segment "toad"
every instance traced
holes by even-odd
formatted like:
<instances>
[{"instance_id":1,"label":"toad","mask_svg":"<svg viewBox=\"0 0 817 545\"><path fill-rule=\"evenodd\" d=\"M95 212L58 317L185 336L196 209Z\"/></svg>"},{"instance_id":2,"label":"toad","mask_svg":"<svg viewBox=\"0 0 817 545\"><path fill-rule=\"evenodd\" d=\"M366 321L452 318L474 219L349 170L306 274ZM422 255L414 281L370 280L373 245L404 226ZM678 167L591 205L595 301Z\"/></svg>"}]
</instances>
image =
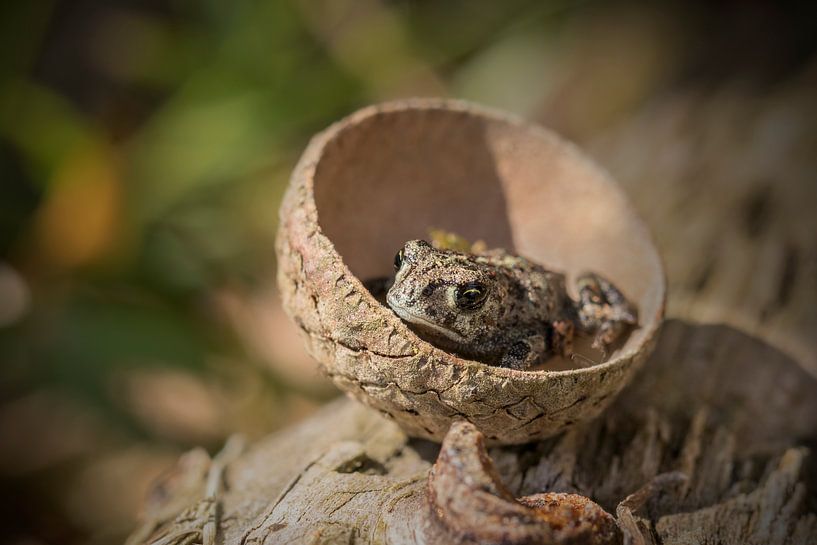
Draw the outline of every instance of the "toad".
<instances>
[{"instance_id":1,"label":"toad","mask_svg":"<svg viewBox=\"0 0 817 545\"><path fill-rule=\"evenodd\" d=\"M593 335L593 347L606 354L608 348L638 321L637 311L616 286L601 276L591 272L580 275L577 280L578 299L574 300L567 293L565 276L522 257L499 249L473 253L437 248L422 240L411 240L394 256L395 278L386 295L387 305L423 338L443 349L493 365L524 370L544 362L553 355L572 356L572 341L576 333Z\"/></svg>"}]
</instances>

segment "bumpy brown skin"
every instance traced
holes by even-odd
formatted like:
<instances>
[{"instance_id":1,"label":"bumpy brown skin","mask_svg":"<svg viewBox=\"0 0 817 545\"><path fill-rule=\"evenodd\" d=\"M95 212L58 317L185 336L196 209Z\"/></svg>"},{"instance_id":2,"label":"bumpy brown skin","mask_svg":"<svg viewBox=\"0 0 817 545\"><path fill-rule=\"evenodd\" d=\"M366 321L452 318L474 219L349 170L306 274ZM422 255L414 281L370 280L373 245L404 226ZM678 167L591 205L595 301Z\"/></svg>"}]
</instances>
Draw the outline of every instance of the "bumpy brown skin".
<instances>
[{"instance_id":1,"label":"bumpy brown skin","mask_svg":"<svg viewBox=\"0 0 817 545\"><path fill-rule=\"evenodd\" d=\"M625 297L608 281L592 273L579 276L579 302L573 301L567 294L564 275L546 269L527 259L497 249L476 255L435 248L423 240L414 240L406 243L395 259L396 277L386 296L387 304L422 337L442 348L485 363L523 370L542 362L553 354L572 355L572 339L576 330L595 335L594 346L603 351L629 327L637 323L637 314Z\"/></svg>"}]
</instances>

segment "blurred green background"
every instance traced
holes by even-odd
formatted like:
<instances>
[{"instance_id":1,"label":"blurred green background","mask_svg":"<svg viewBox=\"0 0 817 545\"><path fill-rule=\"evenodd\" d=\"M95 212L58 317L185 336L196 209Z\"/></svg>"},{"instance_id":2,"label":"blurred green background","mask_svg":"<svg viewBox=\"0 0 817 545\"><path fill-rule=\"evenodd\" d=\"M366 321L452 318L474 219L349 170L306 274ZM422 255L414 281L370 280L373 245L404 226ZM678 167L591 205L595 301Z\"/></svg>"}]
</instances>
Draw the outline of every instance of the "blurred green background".
<instances>
[{"instance_id":1,"label":"blurred green background","mask_svg":"<svg viewBox=\"0 0 817 545\"><path fill-rule=\"evenodd\" d=\"M508 0L501 2L409 0L374 1L54 0L4 3L0 11L0 416L0 525L5 543L114 543L130 531L149 482L194 444L216 449L231 432L255 437L294 422L336 394L310 363L277 303L274 285L274 241L278 203L296 158L312 133L361 106L390 98L421 95L461 97L504 108L545 123L582 144L637 117L679 89L710 89L728 82L763 91L812 66L816 37L813 8L767 2L667 3Z\"/></svg>"}]
</instances>

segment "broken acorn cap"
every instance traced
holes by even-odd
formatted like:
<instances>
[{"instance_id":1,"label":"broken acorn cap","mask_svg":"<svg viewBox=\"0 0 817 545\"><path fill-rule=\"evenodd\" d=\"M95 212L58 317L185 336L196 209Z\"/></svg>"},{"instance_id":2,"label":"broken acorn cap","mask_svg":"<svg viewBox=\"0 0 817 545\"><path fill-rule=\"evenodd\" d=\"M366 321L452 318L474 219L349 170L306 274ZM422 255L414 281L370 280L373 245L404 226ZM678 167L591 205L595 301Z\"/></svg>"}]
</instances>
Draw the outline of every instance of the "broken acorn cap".
<instances>
[{"instance_id":1,"label":"broken acorn cap","mask_svg":"<svg viewBox=\"0 0 817 545\"><path fill-rule=\"evenodd\" d=\"M488 444L517 444L545 438L599 414L628 382L652 350L664 314L665 281L661 262L647 231L618 185L574 146L549 131L509 115L461 101L417 98L364 108L314 136L295 169L281 207L277 245L279 287L285 309L303 333L309 351L339 388L396 421L410 435L440 441L455 419L467 420L483 433ZM605 360L593 353L570 362L554 361L541 369L522 371L490 366L450 354L424 341L364 287L363 281L391 274L394 253L408 240L426 238L429 228L441 228L473 241L483 239L488 247L506 248L568 275L568 286L581 271L592 270L608 277L638 308L639 324Z\"/></svg>"}]
</instances>

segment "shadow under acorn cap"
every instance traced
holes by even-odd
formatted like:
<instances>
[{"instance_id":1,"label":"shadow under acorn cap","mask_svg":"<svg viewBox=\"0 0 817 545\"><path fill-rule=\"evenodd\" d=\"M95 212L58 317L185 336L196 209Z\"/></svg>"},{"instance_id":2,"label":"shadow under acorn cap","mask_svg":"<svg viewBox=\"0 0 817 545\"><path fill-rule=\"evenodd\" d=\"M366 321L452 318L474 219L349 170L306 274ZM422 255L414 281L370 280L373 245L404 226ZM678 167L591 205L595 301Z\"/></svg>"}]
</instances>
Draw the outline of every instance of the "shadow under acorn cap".
<instances>
[{"instance_id":1,"label":"shadow under acorn cap","mask_svg":"<svg viewBox=\"0 0 817 545\"><path fill-rule=\"evenodd\" d=\"M350 395L398 422L409 435L441 441L454 419L467 419L485 435L487 444L516 444L545 438L599 414L623 388L652 349L663 316L666 285L661 262L647 230L616 183L572 145L551 132L505 114L460 101L433 99L413 99L364 108L335 124L313 138L294 171L281 208L277 244L279 285L285 309L304 333L308 349L337 386ZM416 336L391 310L377 301L363 286L362 280L390 275L394 254L407 240L423 238L432 226L527 256L550 269L564 271L570 280L587 269L608 277L637 306L640 323L606 362L588 367L556 371L519 371L489 366L442 351Z\"/></svg>"}]
</instances>

